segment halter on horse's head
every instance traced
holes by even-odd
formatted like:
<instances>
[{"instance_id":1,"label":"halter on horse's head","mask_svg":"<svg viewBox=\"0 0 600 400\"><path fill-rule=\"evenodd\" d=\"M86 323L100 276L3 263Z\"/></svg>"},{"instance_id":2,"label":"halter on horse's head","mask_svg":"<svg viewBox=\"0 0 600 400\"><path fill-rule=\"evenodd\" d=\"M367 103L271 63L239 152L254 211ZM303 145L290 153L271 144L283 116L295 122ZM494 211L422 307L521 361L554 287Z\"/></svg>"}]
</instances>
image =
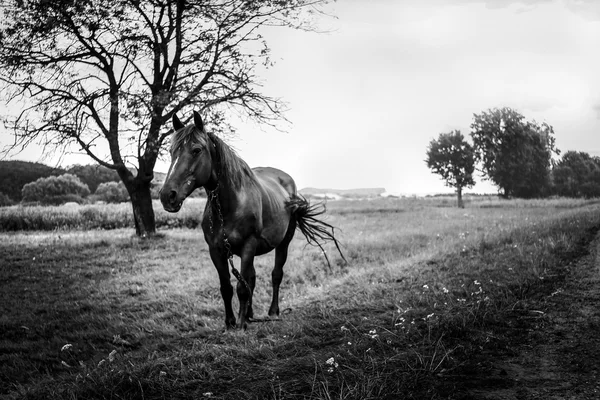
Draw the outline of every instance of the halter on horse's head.
<instances>
[{"instance_id":1,"label":"halter on horse's head","mask_svg":"<svg viewBox=\"0 0 600 400\"><path fill-rule=\"evenodd\" d=\"M214 142L209 134L205 132L203 120L196 111L194 117L194 123L184 126L177 116L173 114L173 124L175 131L171 139L171 156L172 162L161 191L160 199L166 211L176 212L180 209L183 202L196 188L205 187L212 190L217 183L217 171L214 161L216 155Z\"/></svg>"}]
</instances>

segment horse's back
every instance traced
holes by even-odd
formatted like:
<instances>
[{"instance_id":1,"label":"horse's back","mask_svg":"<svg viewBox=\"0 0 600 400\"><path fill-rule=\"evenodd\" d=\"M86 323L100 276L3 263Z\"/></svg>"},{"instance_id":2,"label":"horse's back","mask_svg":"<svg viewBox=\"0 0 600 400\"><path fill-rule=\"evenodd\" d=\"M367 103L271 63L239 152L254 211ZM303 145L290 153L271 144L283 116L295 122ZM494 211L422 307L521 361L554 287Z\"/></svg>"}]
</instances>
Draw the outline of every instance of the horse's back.
<instances>
[{"instance_id":1,"label":"horse's back","mask_svg":"<svg viewBox=\"0 0 600 400\"><path fill-rule=\"evenodd\" d=\"M288 198L291 196L296 195L297 191L296 184L290 175L278 169L270 167L257 167L252 169L261 184L272 190L277 190L276 185L281 187L288 193Z\"/></svg>"}]
</instances>

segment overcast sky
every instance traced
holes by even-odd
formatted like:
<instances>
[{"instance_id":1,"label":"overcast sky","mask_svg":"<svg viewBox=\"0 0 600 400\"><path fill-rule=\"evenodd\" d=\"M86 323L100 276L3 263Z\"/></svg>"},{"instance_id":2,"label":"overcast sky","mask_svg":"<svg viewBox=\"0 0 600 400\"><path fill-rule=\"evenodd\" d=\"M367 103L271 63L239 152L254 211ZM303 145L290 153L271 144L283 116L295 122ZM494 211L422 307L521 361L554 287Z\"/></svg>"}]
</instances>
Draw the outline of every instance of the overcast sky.
<instances>
[{"instance_id":1,"label":"overcast sky","mask_svg":"<svg viewBox=\"0 0 600 400\"><path fill-rule=\"evenodd\" d=\"M555 130L557 147L563 151L577 150L600 156L600 0L521 1L497 0L341 0L329 7L335 17L322 19L318 26L331 32L318 34L281 30L266 32L276 65L264 73L265 94L285 99L291 109L287 115L292 123L287 133L261 129L255 125L239 126L239 138L230 142L251 166L275 166L291 174L300 188L309 186L337 188L382 187L393 193L424 193L449 192L440 179L429 171L424 162L427 143L441 133L459 128L467 137L473 114L495 107L514 107L527 118L549 123ZM39 150L31 149L12 158L36 161L40 158ZM495 192L492 185L479 181L472 192ZM66 165L86 159L68 157L61 162ZM164 172L169 167L160 163L156 169Z\"/></svg>"}]
</instances>

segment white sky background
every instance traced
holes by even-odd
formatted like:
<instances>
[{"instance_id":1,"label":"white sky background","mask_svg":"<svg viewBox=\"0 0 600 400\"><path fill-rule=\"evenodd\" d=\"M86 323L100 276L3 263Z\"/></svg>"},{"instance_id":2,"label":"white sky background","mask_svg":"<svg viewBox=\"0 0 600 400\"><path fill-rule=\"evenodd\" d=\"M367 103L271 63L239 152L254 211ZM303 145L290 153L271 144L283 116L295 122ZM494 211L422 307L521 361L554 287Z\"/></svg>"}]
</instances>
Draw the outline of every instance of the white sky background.
<instances>
[{"instance_id":1,"label":"white sky background","mask_svg":"<svg viewBox=\"0 0 600 400\"><path fill-rule=\"evenodd\" d=\"M340 0L329 7L337 19L325 18L318 25L330 33L316 34L279 29L266 32L275 66L264 72L264 93L283 98L289 105L288 119L293 123L286 133L262 129L255 125L238 125L239 138L229 141L251 166L274 166L290 173L300 187L340 188L384 187L391 193L417 193L451 192L439 177L428 170L424 161L427 144L440 133L459 128L468 137L472 115L493 107L512 106L528 118L554 126L557 147L563 151L577 150L600 156L600 0L521 1L499 0ZM11 158L41 161L40 149L32 148ZM489 183L479 181L471 192L496 192ZM88 163L87 158L66 156L61 164ZM169 166L160 163L156 170L164 172ZM2 130L2 143L8 143L7 132Z\"/></svg>"}]
</instances>

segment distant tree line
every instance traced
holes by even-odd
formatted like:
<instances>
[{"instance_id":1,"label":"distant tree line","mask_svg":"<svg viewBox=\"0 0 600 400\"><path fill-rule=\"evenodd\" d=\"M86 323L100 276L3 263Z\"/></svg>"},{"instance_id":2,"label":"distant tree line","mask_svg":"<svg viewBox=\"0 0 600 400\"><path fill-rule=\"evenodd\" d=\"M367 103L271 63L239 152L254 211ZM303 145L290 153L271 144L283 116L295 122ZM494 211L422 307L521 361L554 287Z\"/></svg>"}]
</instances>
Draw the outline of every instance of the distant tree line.
<instances>
[{"instance_id":1,"label":"distant tree line","mask_svg":"<svg viewBox=\"0 0 600 400\"><path fill-rule=\"evenodd\" d=\"M555 146L554 130L549 124L526 120L524 116L510 108L496 108L474 115L470 135L472 144L457 130L447 133L441 133L437 139L431 140L427 148L425 162L432 171L441 176L447 186L455 188L458 196L458 206L463 208L462 189L474 186L473 172L477 169L482 174L483 178L492 182L498 187L499 193L502 197L539 198L555 195L573 197L600 197L600 157L593 157L584 152L568 151L559 159L560 152Z\"/></svg>"},{"instance_id":2,"label":"distant tree line","mask_svg":"<svg viewBox=\"0 0 600 400\"><path fill-rule=\"evenodd\" d=\"M20 161L0 161L0 207L18 203L61 204L68 202L74 202L81 203L85 201L124 202L129 200L128 193L115 171L98 165L74 165L66 169L49 167L43 164ZM153 193L156 198L157 193Z\"/></svg>"},{"instance_id":3,"label":"distant tree line","mask_svg":"<svg viewBox=\"0 0 600 400\"><path fill-rule=\"evenodd\" d=\"M65 169L61 168L53 168L43 164L21 161L0 161L0 207L13 205L18 203L25 204L48 204L57 205L69 202L86 203L102 201L108 203L126 202L130 200L126 188L115 171L99 165L74 165ZM159 195L161 173L156 173L158 180L152 184L151 197L156 200ZM191 197L202 197L201 191L195 191Z\"/></svg>"}]
</instances>

